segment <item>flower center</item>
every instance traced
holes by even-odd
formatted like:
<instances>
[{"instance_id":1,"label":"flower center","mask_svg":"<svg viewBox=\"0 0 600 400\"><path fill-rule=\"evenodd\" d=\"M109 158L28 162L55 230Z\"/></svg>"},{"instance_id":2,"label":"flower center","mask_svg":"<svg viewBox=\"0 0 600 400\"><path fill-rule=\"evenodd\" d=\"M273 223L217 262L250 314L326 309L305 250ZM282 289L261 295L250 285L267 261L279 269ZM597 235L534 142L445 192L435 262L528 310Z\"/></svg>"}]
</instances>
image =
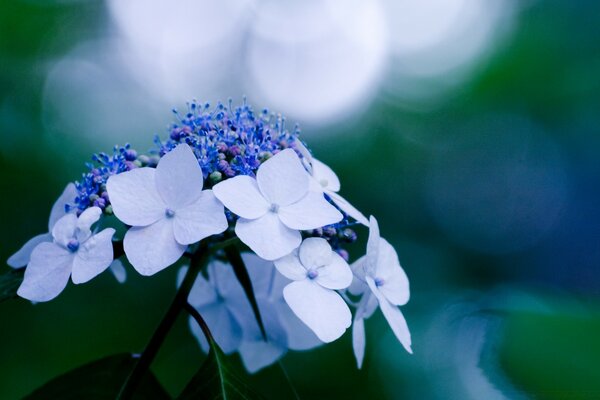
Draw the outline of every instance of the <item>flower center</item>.
<instances>
[{"instance_id":1,"label":"flower center","mask_svg":"<svg viewBox=\"0 0 600 400\"><path fill-rule=\"evenodd\" d=\"M76 252L78 249L80 245L79 241L76 239L71 239L67 244L67 249L72 252Z\"/></svg>"},{"instance_id":2,"label":"flower center","mask_svg":"<svg viewBox=\"0 0 600 400\"><path fill-rule=\"evenodd\" d=\"M165 211L165 216L168 218L173 218L175 215L175 211L169 208L166 208Z\"/></svg>"},{"instance_id":3,"label":"flower center","mask_svg":"<svg viewBox=\"0 0 600 400\"><path fill-rule=\"evenodd\" d=\"M377 277L374 281L376 286L379 287L384 285L385 281L381 278Z\"/></svg>"},{"instance_id":4,"label":"flower center","mask_svg":"<svg viewBox=\"0 0 600 400\"><path fill-rule=\"evenodd\" d=\"M318 271L314 269L312 269L307 272L307 277L311 280L313 280L319 276Z\"/></svg>"},{"instance_id":5,"label":"flower center","mask_svg":"<svg viewBox=\"0 0 600 400\"><path fill-rule=\"evenodd\" d=\"M269 209L270 212L274 213L278 213L280 206L278 204L275 203L271 204L271 205Z\"/></svg>"}]
</instances>

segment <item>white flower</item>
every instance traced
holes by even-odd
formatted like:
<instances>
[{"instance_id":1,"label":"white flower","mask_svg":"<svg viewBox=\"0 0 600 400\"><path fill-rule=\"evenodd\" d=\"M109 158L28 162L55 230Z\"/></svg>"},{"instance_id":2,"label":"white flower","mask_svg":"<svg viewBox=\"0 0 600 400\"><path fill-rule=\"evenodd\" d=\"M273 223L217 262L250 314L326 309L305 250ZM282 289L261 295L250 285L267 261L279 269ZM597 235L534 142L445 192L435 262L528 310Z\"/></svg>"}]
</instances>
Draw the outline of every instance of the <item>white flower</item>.
<instances>
[{"instance_id":1,"label":"white flower","mask_svg":"<svg viewBox=\"0 0 600 400\"><path fill-rule=\"evenodd\" d=\"M247 370L253 373L275 362L287 352L288 348L294 350L303 350L315 347L322 343L293 313L283 299L282 290L289 281L277 272L272 262L268 262L251 253L243 253L242 257L249 273L267 336L267 342L263 338L249 302L230 265L215 261L208 266L208 280L199 275L190 293L188 300L204 318L218 344L228 354L238 350ZM197 323L190 316L190 327L204 352L208 352L208 343ZM183 281L183 268L179 276L179 281Z\"/></svg>"},{"instance_id":2,"label":"white flower","mask_svg":"<svg viewBox=\"0 0 600 400\"><path fill-rule=\"evenodd\" d=\"M73 183L69 183L54 204L51 211L48 224L48 232L34 237L28 241L14 254L7 260L7 264L13 268L19 268L28 264L33 250L38 244L45 242L52 242L53 238L51 233L54 226L58 220L66 214L65 207L68 204L73 203L78 194L75 186Z\"/></svg>"},{"instance_id":3,"label":"white flower","mask_svg":"<svg viewBox=\"0 0 600 400\"><path fill-rule=\"evenodd\" d=\"M332 250L327 241L321 238L309 238L304 240L297 251L274 262L278 271L288 278L294 281L286 286L283 291L284 298L292 310L317 336L321 340L327 343L335 340L340 337L351 324L351 314L348 307L339 294L335 290L347 288L352 283L352 272L345 260Z\"/></svg>"},{"instance_id":4,"label":"white flower","mask_svg":"<svg viewBox=\"0 0 600 400\"><path fill-rule=\"evenodd\" d=\"M410 333L406 322L398 307L407 303L410 297L409 282L407 277L399 262L397 254L393 247L384 239L380 237L377 220L371 215L369 235L367 246L367 254L351 265L356 278L349 290L353 294L363 294L354 318L353 333L353 348L359 369L363 360L365 344L364 320L372 315L378 305L395 335L407 351L412 354Z\"/></svg>"},{"instance_id":5,"label":"white flower","mask_svg":"<svg viewBox=\"0 0 600 400\"><path fill-rule=\"evenodd\" d=\"M259 167L256 179L249 176L237 176L215 185L213 189L216 197L230 210L239 216L235 229L236 235L260 257L267 260L272 260L285 256L300 245L302 239L299 231L313 229L338 222L343 218L342 214L319 193L309 191L309 176L293 149L287 149L278 153Z\"/></svg>"},{"instance_id":6,"label":"white flower","mask_svg":"<svg viewBox=\"0 0 600 400\"><path fill-rule=\"evenodd\" d=\"M323 344L310 329L299 320L286 303L283 297L283 288L290 282L275 269L273 262L264 260L252 253L243 253L242 256L250 277L267 336L267 342L263 338L256 320L248 305L248 311L240 313L244 336L239 351L244 365L249 372L253 373L275 362L289 350L306 350Z\"/></svg>"},{"instance_id":7,"label":"white flower","mask_svg":"<svg viewBox=\"0 0 600 400\"><path fill-rule=\"evenodd\" d=\"M338 207L348 215L367 227L369 223L366 217L343 197L337 193L341 187L340 181L336 174L330 167L313 157L300 140L296 140L296 145L298 149L304 157L305 165L311 176L311 190L324 193L330 197Z\"/></svg>"},{"instance_id":8,"label":"white flower","mask_svg":"<svg viewBox=\"0 0 600 400\"><path fill-rule=\"evenodd\" d=\"M33 301L40 302L51 300L65 289L70 275L75 284L85 283L104 271L113 261L112 237L115 231L110 227L97 234L92 234L91 227L100 217L102 213L101 209L97 207L91 207L84 211L78 219L74 214L67 214L57 221L52 230L53 242L44 242L35 247L31 254L31 259L25 271L24 279L17 292L19 296Z\"/></svg>"},{"instance_id":9,"label":"white flower","mask_svg":"<svg viewBox=\"0 0 600 400\"><path fill-rule=\"evenodd\" d=\"M194 153L187 144L181 144L161 158L156 169L152 168L140 168L111 176L107 183L107 189L114 213L123 223L132 226L124 236L124 249L128 259L141 275L152 275L174 263L182 256L188 245L199 241L206 237L223 232L228 227L222 204L215 198L211 190L203 190L203 174Z\"/></svg>"}]
</instances>

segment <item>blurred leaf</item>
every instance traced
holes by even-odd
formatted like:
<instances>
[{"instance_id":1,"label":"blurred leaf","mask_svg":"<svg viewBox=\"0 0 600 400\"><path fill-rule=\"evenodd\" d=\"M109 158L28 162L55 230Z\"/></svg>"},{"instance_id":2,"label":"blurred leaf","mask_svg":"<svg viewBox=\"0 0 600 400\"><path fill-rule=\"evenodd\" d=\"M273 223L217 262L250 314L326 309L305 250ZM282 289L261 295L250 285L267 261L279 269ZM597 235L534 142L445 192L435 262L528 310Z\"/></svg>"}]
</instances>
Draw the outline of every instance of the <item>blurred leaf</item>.
<instances>
[{"instance_id":1,"label":"blurred leaf","mask_svg":"<svg viewBox=\"0 0 600 400\"><path fill-rule=\"evenodd\" d=\"M0 302L11 299L17 297L17 290L21 283L22 282L25 268L19 268L21 269L12 270L4 274L0 275Z\"/></svg>"},{"instance_id":2,"label":"blurred leaf","mask_svg":"<svg viewBox=\"0 0 600 400\"><path fill-rule=\"evenodd\" d=\"M228 361L226 356L219 347L211 336L207 334L207 338L210 348L209 355L201 367L188 384L177 400L205 399L242 400L247 400L264 399L264 397L250 387L247 382L234 371Z\"/></svg>"},{"instance_id":3,"label":"blurred leaf","mask_svg":"<svg viewBox=\"0 0 600 400\"><path fill-rule=\"evenodd\" d=\"M262 335L265 340L266 338L266 333L262 319L256 299L250 277L239 251L234 245L225 248L225 252L229 262L233 267L236 277L243 288L246 295L250 303Z\"/></svg>"},{"instance_id":4,"label":"blurred leaf","mask_svg":"<svg viewBox=\"0 0 600 400\"><path fill-rule=\"evenodd\" d=\"M501 362L507 375L522 389L539 399L581 399L600 398L600 369L597 364L600 359L600 318L596 315L588 315L579 313L539 314L528 312L512 313L506 322L506 332L501 354Z\"/></svg>"},{"instance_id":5,"label":"blurred leaf","mask_svg":"<svg viewBox=\"0 0 600 400\"><path fill-rule=\"evenodd\" d=\"M113 399L117 397L123 383L136 363L136 359L130 354L126 353L111 356L92 362L68 372L50 381L23 399L28 400L58 399L67 400L76 400L83 399L90 400ZM133 398L139 400L171 399L152 373L148 371Z\"/></svg>"}]
</instances>

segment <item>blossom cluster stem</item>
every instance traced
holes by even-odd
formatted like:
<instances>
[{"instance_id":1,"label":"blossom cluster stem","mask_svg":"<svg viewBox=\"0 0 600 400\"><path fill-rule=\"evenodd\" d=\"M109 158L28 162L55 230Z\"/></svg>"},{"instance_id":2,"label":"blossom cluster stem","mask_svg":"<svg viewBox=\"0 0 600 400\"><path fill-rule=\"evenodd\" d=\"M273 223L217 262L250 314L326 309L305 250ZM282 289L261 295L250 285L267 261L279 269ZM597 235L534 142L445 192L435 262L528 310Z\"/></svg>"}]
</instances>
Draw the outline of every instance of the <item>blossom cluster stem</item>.
<instances>
[{"instance_id":1,"label":"blossom cluster stem","mask_svg":"<svg viewBox=\"0 0 600 400\"><path fill-rule=\"evenodd\" d=\"M119 400L124 400L131 399L136 390L158 352L170 330L187 303L188 296L199 273L207 264L210 258L211 253L205 244L201 243L200 247L193 255L191 259L190 266L170 306L150 340L140 357L134 368L122 387L118 397Z\"/></svg>"}]
</instances>

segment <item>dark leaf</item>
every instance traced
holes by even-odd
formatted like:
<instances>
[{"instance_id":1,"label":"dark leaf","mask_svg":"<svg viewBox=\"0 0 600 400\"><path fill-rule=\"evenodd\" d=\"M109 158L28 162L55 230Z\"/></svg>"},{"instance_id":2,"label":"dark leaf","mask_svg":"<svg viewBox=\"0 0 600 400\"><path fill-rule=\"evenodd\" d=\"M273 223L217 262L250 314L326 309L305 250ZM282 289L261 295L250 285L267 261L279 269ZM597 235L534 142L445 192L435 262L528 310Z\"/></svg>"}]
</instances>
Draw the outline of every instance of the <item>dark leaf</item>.
<instances>
[{"instance_id":1,"label":"dark leaf","mask_svg":"<svg viewBox=\"0 0 600 400\"><path fill-rule=\"evenodd\" d=\"M236 277L240 283L250 303L262 335L265 340L266 338L266 333L262 319L256 299L250 277L244 263L239 251L234 244L225 248L225 252L228 260L233 267Z\"/></svg>"},{"instance_id":2,"label":"dark leaf","mask_svg":"<svg viewBox=\"0 0 600 400\"><path fill-rule=\"evenodd\" d=\"M0 275L0 302L17 297L17 290L21 283L22 282L25 268L19 268L21 269L12 270L4 274Z\"/></svg>"},{"instance_id":3,"label":"dark leaf","mask_svg":"<svg viewBox=\"0 0 600 400\"><path fill-rule=\"evenodd\" d=\"M110 356L90 363L70 371L52 380L36 390L24 399L29 400L43 400L47 399L76 400L84 399L89 400L95 400L116 399L121 387L137 361L130 353ZM148 370L133 398L139 400L158 400L171 399L152 373Z\"/></svg>"},{"instance_id":4,"label":"dark leaf","mask_svg":"<svg viewBox=\"0 0 600 400\"><path fill-rule=\"evenodd\" d=\"M252 389L242 377L237 372L233 370L225 355L216 343L213 338L209 336L208 340L210 348L210 352L204 363L177 399L180 400L202 399L213 400L249 400L264 399L264 397Z\"/></svg>"}]
</instances>

